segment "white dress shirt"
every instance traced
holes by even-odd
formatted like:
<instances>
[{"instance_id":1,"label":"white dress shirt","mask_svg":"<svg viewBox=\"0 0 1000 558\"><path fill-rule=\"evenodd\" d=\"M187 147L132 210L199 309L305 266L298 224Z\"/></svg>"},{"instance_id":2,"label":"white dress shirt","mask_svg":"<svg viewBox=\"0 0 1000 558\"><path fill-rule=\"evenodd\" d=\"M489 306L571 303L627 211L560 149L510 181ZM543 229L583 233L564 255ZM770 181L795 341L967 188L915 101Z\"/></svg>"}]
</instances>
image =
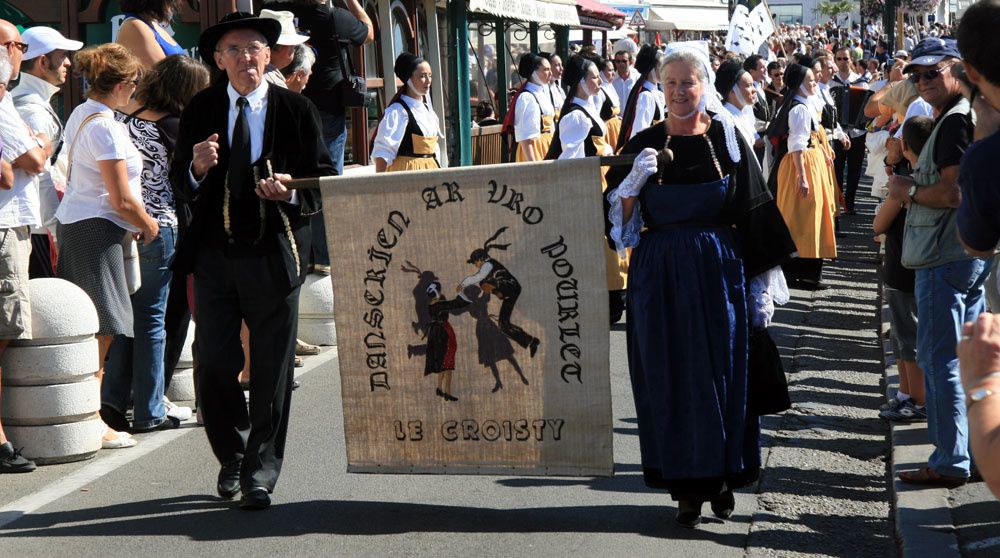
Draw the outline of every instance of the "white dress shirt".
<instances>
[{"instance_id":1,"label":"white dress shirt","mask_svg":"<svg viewBox=\"0 0 1000 558\"><path fill-rule=\"evenodd\" d=\"M36 133L44 133L50 139L54 153L59 153L63 140L63 124L51 104L52 97L59 92L59 88L42 79L30 74L22 72L18 86L11 93L18 112L27 125ZM51 163L47 158L44 171L37 175L40 201L40 224L31 230L33 234L45 234L44 227L55 225L55 212L59 204L59 200L53 180ZM60 178L60 183L65 179Z\"/></svg>"},{"instance_id":2,"label":"white dress shirt","mask_svg":"<svg viewBox=\"0 0 1000 558\"><path fill-rule=\"evenodd\" d=\"M638 133L652 125L658 108L660 119L663 119L665 115L664 97L655 84L647 80L643 85L643 89L638 96L635 113L632 125L630 139Z\"/></svg>"},{"instance_id":3,"label":"white dress shirt","mask_svg":"<svg viewBox=\"0 0 1000 558\"><path fill-rule=\"evenodd\" d=\"M630 93L635 84L641 77L638 71L633 68L630 68L630 74L628 78L622 78L618 73L612 82L613 87L622 103L627 102Z\"/></svg>"},{"instance_id":4,"label":"white dress shirt","mask_svg":"<svg viewBox=\"0 0 1000 558\"><path fill-rule=\"evenodd\" d=\"M515 140L519 142L536 138L541 135L541 115L554 115L554 109L547 91L542 86L528 81L522 94L518 95L515 107Z\"/></svg>"},{"instance_id":5,"label":"white dress shirt","mask_svg":"<svg viewBox=\"0 0 1000 558\"><path fill-rule=\"evenodd\" d=\"M788 153L806 150L814 126L817 130L821 126L814 104L800 94L794 98L801 103L793 106L790 110L788 116L788 132L787 149Z\"/></svg>"},{"instance_id":6,"label":"white dress shirt","mask_svg":"<svg viewBox=\"0 0 1000 558\"><path fill-rule=\"evenodd\" d=\"M553 82L549 84L549 88L551 95L551 99L555 110L560 111L566 99L566 95L559 80L553 80Z\"/></svg>"},{"instance_id":7,"label":"white dress shirt","mask_svg":"<svg viewBox=\"0 0 1000 558\"><path fill-rule=\"evenodd\" d=\"M403 140L409 121L409 117L404 107L397 103L393 103L387 108L377 131L371 157L384 159L387 165L391 165L398 155L399 147ZM401 95L401 102L405 103L410 110L423 136L440 136L439 121L437 115L421 100L415 99L407 95ZM440 161L440 149L436 143L435 148L435 157Z\"/></svg>"},{"instance_id":8,"label":"white dress shirt","mask_svg":"<svg viewBox=\"0 0 1000 558\"><path fill-rule=\"evenodd\" d=\"M0 190L0 228L12 228L26 225L35 226L40 223L40 205L37 186L37 175L30 175L20 168L14 168L13 185L10 190ZM39 146L34 137L30 134L27 126L16 110L12 96L6 94L0 104L0 136L3 146L3 160L11 163L25 153Z\"/></svg>"},{"instance_id":9,"label":"white dress shirt","mask_svg":"<svg viewBox=\"0 0 1000 558\"><path fill-rule=\"evenodd\" d=\"M559 159L573 159L585 157L585 141L590 135L595 121L600 128L602 137L606 132L606 124L600 119L599 112L592 103L593 98L586 100L575 96L573 103L582 107L584 111L574 110L559 120L559 134L562 150ZM596 155L611 155L611 146L605 145L605 152Z\"/></svg>"}]
</instances>

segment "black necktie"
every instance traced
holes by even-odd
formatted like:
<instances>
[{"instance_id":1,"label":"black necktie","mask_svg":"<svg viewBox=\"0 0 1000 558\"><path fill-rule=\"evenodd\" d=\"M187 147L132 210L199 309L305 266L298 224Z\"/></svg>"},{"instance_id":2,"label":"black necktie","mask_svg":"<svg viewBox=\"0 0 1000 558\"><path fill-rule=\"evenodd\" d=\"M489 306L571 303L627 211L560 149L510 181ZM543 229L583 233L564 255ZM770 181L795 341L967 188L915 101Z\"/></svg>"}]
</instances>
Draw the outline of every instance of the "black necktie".
<instances>
[{"instance_id":1,"label":"black necktie","mask_svg":"<svg viewBox=\"0 0 1000 558\"><path fill-rule=\"evenodd\" d=\"M245 97L239 97L236 102L237 114L230 146L229 172L228 177L229 189L234 199L249 195L253 190L250 180L250 153L251 149L250 142L250 133L246 115L244 110L249 103Z\"/></svg>"}]
</instances>

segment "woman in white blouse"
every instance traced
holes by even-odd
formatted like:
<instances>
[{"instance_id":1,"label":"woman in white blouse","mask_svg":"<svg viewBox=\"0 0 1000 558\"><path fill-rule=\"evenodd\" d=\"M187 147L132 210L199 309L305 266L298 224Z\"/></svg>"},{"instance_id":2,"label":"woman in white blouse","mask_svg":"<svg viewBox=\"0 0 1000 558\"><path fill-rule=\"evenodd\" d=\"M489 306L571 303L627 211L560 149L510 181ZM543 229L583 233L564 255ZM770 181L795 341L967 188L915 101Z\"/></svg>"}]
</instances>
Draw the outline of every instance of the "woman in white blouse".
<instances>
[{"instance_id":1,"label":"woman in white blouse","mask_svg":"<svg viewBox=\"0 0 1000 558\"><path fill-rule=\"evenodd\" d=\"M606 141L607 127L593 101L598 99L601 83L598 67L594 61L575 55L567 59L563 81L567 95L560 114L558 128L546 159L573 159L585 157L613 155L613 150ZM618 322L624 309L624 293L628 262L605 244L606 263L611 323ZM600 176L602 193L606 188L603 169Z\"/></svg>"},{"instance_id":2,"label":"woman in white blouse","mask_svg":"<svg viewBox=\"0 0 1000 558\"><path fill-rule=\"evenodd\" d=\"M615 74L614 64L610 59L599 58L595 61L600 71L601 83L598 95L595 99L595 105L598 109L607 127L606 142L613 148L617 144L622 124L621 115L621 100L613 85Z\"/></svg>"},{"instance_id":3,"label":"woman in white blouse","mask_svg":"<svg viewBox=\"0 0 1000 558\"><path fill-rule=\"evenodd\" d=\"M775 199L795 243L799 257L784 265L786 276L801 288L812 289L822 288L821 279L823 259L837 257L834 222L837 206L836 186L833 173L833 152L815 105L809 98L817 94L817 83L813 70L798 64L790 64L786 70L784 80L789 91L767 133L776 145L770 183L774 185Z\"/></svg>"},{"instance_id":4,"label":"woman in white blouse","mask_svg":"<svg viewBox=\"0 0 1000 558\"><path fill-rule=\"evenodd\" d=\"M640 73L641 77L633 87L626 102L622 120L622 130L619 136L616 149L620 150L626 142L640 132L660 122L665 118L666 112L663 93L659 88L661 55L657 48L651 45L644 45L640 50L636 58L635 69Z\"/></svg>"},{"instance_id":5,"label":"woman in white blouse","mask_svg":"<svg viewBox=\"0 0 1000 558\"><path fill-rule=\"evenodd\" d=\"M552 76L550 61L531 53L525 53L519 61L518 72L521 77L527 80L517 94L514 102L513 121L514 133L517 149L515 160L519 162L542 160L548 151L554 131L555 110L547 88Z\"/></svg>"},{"instance_id":6,"label":"woman in white blouse","mask_svg":"<svg viewBox=\"0 0 1000 558\"><path fill-rule=\"evenodd\" d=\"M405 51L398 56L394 65L394 74L405 84L388 105L374 137L371 155L375 162L376 172L391 172L440 168L439 159L440 155L438 138L440 133L438 116L429 108L428 97L432 81L431 65L422 58Z\"/></svg>"},{"instance_id":7,"label":"woman in white blouse","mask_svg":"<svg viewBox=\"0 0 1000 558\"><path fill-rule=\"evenodd\" d=\"M133 313L124 268L124 245L127 235L138 235L148 244L159 235L159 224L145 211L141 198L142 157L132 142L123 124L116 122L114 110L125 107L135 91L141 68L138 59L120 44L104 44L78 52L73 63L89 83L88 100L74 109L66 125L68 155L66 192L57 211L59 247L58 276L77 285L89 295L97 311L99 322L97 336L99 351L97 378L102 380L107 352L115 334L133 337ZM101 416L107 426L102 439L103 448L120 448L134 446L136 441L120 430L128 427L120 413L108 413L102 404Z\"/></svg>"}]
</instances>

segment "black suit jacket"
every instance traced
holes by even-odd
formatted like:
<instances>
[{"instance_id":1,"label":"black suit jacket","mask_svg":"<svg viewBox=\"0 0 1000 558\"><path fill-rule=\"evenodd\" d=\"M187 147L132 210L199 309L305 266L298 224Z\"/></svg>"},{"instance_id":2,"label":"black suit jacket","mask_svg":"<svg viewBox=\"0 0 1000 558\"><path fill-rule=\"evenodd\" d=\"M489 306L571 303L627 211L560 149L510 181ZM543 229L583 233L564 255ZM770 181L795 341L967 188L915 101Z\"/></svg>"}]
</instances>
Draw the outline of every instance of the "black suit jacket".
<instances>
[{"instance_id":1,"label":"black suit jacket","mask_svg":"<svg viewBox=\"0 0 1000 558\"><path fill-rule=\"evenodd\" d=\"M229 161L227 80L197 94L186 107L181 117L179 134L170 173L173 189L178 200L189 203L194 210L190 225L179 238L173 269L181 273L190 273L193 269L198 248L206 241L210 226L219 227L213 220L221 220L221 209ZM311 101L301 95L269 84L263 144L261 158L270 160L274 173L285 173L297 178L336 175L328 150L324 144L318 111ZM298 205L267 200L266 204L279 204L289 218L301 264L296 270L295 260L287 234L272 222L266 233L276 236L276 244L281 250L291 288L300 284L306 275L311 236L308 216L321 211L321 197L318 189L298 190ZM195 144L203 141L214 133L219 134L219 159L196 190L192 187L188 176ZM277 217L276 207L268 207L268 215Z\"/></svg>"}]
</instances>

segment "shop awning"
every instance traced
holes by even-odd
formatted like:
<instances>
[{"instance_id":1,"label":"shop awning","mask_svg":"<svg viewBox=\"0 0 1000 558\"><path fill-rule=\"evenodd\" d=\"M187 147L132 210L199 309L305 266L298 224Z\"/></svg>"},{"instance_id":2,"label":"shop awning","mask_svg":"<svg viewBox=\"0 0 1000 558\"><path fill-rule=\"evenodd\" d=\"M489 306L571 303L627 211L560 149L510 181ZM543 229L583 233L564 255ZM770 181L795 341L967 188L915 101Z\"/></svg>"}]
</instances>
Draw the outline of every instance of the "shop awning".
<instances>
[{"instance_id":1,"label":"shop awning","mask_svg":"<svg viewBox=\"0 0 1000 558\"><path fill-rule=\"evenodd\" d=\"M572 0L469 0L469 11L489 14L508 19L554 25L573 27L580 27L580 21L577 11L576 1Z\"/></svg>"},{"instance_id":2,"label":"shop awning","mask_svg":"<svg viewBox=\"0 0 1000 558\"><path fill-rule=\"evenodd\" d=\"M646 30L657 31L715 31L728 29L729 24L728 9L723 5L718 7L670 6L650 6L650 16L646 26Z\"/></svg>"},{"instance_id":3,"label":"shop awning","mask_svg":"<svg viewBox=\"0 0 1000 558\"><path fill-rule=\"evenodd\" d=\"M579 11L585 14L604 19L614 19L616 18L624 20L626 14L610 6L604 4L596 0L576 0Z\"/></svg>"}]
</instances>

